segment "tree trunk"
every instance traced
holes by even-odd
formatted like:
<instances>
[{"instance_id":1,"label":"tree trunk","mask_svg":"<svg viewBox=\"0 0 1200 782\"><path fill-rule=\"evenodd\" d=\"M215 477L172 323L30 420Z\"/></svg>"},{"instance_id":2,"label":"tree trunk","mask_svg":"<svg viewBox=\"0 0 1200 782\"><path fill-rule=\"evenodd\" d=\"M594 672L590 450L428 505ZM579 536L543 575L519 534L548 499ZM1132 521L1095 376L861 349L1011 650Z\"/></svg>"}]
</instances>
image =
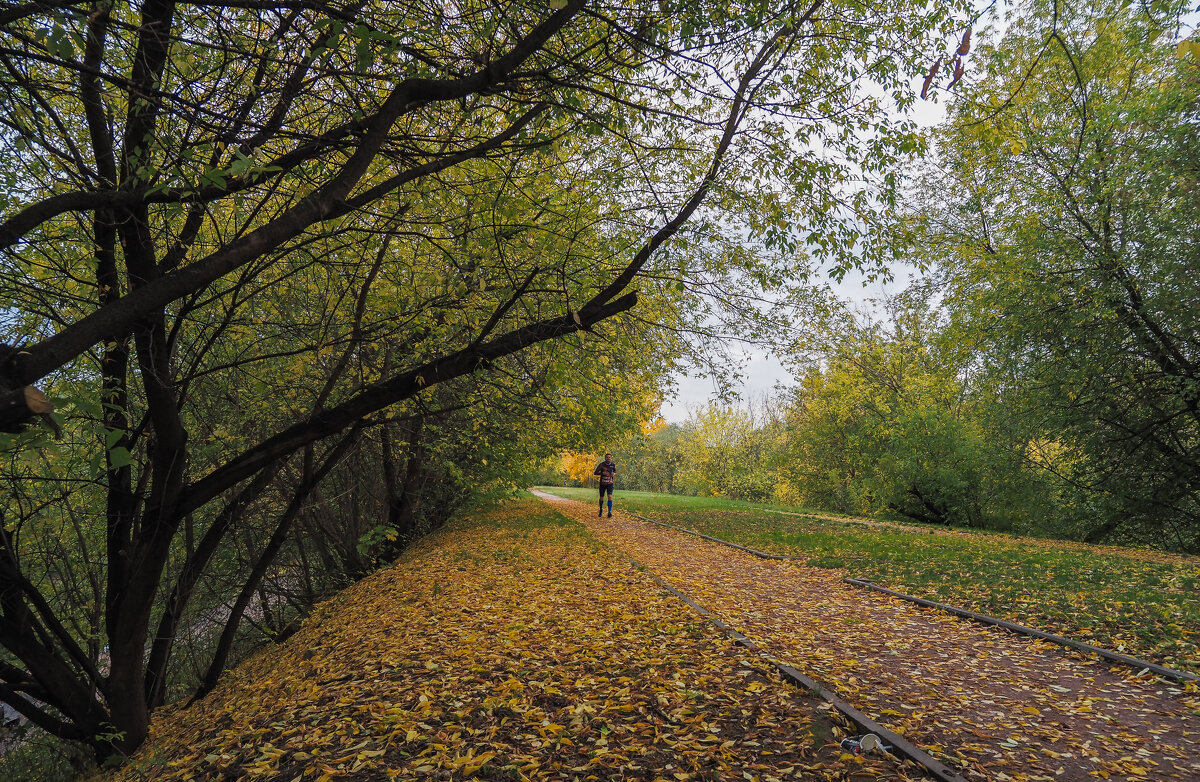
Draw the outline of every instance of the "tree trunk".
<instances>
[{"instance_id":1,"label":"tree trunk","mask_svg":"<svg viewBox=\"0 0 1200 782\"><path fill-rule=\"evenodd\" d=\"M409 442L405 476L398 496L390 497L388 525L398 533L401 544L412 536L416 528L422 491L427 481L428 475L427 454L423 436L424 432L423 419L419 418L413 422Z\"/></svg>"}]
</instances>

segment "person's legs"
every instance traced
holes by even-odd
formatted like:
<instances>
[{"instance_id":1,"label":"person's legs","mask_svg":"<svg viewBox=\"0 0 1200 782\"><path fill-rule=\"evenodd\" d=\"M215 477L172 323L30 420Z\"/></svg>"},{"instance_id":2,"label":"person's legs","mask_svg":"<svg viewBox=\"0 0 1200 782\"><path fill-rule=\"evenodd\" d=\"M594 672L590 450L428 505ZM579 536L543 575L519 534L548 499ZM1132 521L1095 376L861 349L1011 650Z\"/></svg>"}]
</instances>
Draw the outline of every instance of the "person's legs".
<instances>
[{"instance_id":1,"label":"person's legs","mask_svg":"<svg viewBox=\"0 0 1200 782\"><path fill-rule=\"evenodd\" d=\"M600 507L597 515L603 515L604 511L604 503L605 495L607 492L608 498L608 515L611 519L612 513L612 501L613 487L611 484L606 486L602 486L600 490Z\"/></svg>"}]
</instances>

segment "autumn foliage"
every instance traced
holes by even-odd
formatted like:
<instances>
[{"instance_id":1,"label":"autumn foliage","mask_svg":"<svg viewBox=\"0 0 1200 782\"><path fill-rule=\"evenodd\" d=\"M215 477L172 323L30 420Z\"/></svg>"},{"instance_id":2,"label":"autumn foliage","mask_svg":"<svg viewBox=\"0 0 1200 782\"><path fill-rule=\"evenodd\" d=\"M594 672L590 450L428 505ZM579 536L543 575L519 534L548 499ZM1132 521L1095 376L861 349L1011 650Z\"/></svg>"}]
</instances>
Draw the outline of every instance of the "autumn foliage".
<instances>
[{"instance_id":1,"label":"autumn foliage","mask_svg":"<svg viewBox=\"0 0 1200 782\"><path fill-rule=\"evenodd\" d=\"M460 520L413 549L398 563L328 601L286 645L265 651L231 673L208 698L190 707L170 706L156 714L150 741L127 768L106 781L257 779L327 781L338 779L610 779L849 778L853 774L909 776L890 758L856 759L839 751L834 737L840 723L817 700L779 682L770 666L746 653L619 555L537 501L524 501Z\"/></svg>"}]
</instances>

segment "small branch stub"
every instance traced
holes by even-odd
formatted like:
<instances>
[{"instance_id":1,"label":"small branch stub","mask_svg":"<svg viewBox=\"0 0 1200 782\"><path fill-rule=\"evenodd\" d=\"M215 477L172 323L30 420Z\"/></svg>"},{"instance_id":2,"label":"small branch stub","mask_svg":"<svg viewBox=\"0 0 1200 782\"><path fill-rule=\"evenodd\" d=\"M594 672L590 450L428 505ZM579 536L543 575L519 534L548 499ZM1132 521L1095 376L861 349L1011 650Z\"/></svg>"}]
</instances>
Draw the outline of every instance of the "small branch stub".
<instances>
[{"instance_id":1,"label":"small branch stub","mask_svg":"<svg viewBox=\"0 0 1200 782\"><path fill-rule=\"evenodd\" d=\"M23 392L25 403L31 414L47 414L53 411L54 407L53 404L46 395L35 387L31 385L24 388Z\"/></svg>"},{"instance_id":2,"label":"small branch stub","mask_svg":"<svg viewBox=\"0 0 1200 782\"><path fill-rule=\"evenodd\" d=\"M0 393L0 431L14 434L23 431L31 419L37 416L48 416L54 409L53 404L46 395L33 386L26 386L22 388Z\"/></svg>"}]
</instances>

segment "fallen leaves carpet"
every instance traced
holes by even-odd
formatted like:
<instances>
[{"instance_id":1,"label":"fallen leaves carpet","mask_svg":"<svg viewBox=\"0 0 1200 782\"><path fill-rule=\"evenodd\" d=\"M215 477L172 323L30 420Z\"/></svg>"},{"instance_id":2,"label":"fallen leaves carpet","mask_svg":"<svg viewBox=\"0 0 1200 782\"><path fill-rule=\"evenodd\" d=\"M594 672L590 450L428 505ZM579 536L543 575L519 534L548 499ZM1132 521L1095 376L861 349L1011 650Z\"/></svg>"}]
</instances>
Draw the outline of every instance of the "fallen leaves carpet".
<instances>
[{"instance_id":1,"label":"fallen leaves carpet","mask_svg":"<svg viewBox=\"0 0 1200 782\"><path fill-rule=\"evenodd\" d=\"M1001 780L1200 779L1200 701L1194 683L1185 688L1123 668L1114 668L1052 644L1011 634L840 583L846 572L762 559L678 532L658 528L618 512L614 519L596 519L594 506L558 500L553 506L579 520L595 533L781 659L834 689L862 711L972 778Z\"/></svg>"},{"instance_id":2,"label":"fallen leaves carpet","mask_svg":"<svg viewBox=\"0 0 1200 782\"><path fill-rule=\"evenodd\" d=\"M286 643L260 653L232 671L206 699L190 707L172 706L156 712L149 743L112 780L347 780L438 779L670 780L919 779L922 770L887 757L853 758L838 749L839 719L819 700L780 682L771 668L748 654L595 537L535 499L464 519L422 542L395 566L372 576L319 607L300 632Z\"/></svg>"}]
</instances>

